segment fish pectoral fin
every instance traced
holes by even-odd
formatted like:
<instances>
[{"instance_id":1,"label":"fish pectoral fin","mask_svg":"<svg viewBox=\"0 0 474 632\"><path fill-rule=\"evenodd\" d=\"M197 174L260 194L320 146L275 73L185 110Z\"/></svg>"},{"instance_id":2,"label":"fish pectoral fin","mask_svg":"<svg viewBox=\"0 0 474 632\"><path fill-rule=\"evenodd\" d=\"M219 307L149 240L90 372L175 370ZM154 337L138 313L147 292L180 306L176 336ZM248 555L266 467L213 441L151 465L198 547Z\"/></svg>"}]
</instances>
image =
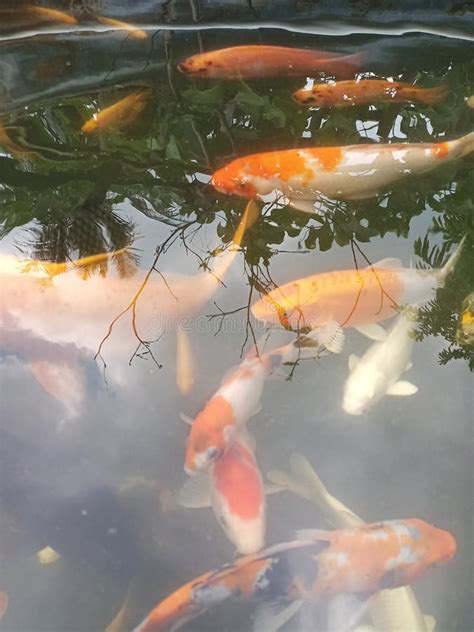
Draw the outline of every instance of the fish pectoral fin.
<instances>
[{"instance_id":1,"label":"fish pectoral fin","mask_svg":"<svg viewBox=\"0 0 474 632\"><path fill-rule=\"evenodd\" d=\"M369 268L402 268L402 263L400 259L392 257L388 257L382 259L367 266Z\"/></svg>"},{"instance_id":2,"label":"fish pectoral fin","mask_svg":"<svg viewBox=\"0 0 474 632\"><path fill-rule=\"evenodd\" d=\"M328 632L352 632L365 615L368 609L370 602L370 596L345 593L341 593L331 599L328 605L327 626Z\"/></svg>"},{"instance_id":3,"label":"fish pectoral fin","mask_svg":"<svg viewBox=\"0 0 474 632\"><path fill-rule=\"evenodd\" d=\"M193 423L193 419L189 416L184 413L180 412L179 415L180 419L185 423L188 425L192 425Z\"/></svg>"},{"instance_id":4,"label":"fish pectoral fin","mask_svg":"<svg viewBox=\"0 0 474 632\"><path fill-rule=\"evenodd\" d=\"M384 342L387 337L387 333L385 329L381 326L375 323L363 325L353 326L358 332L372 340L379 342Z\"/></svg>"},{"instance_id":5,"label":"fish pectoral fin","mask_svg":"<svg viewBox=\"0 0 474 632\"><path fill-rule=\"evenodd\" d=\"M295 535L297 540L308 541L321 540L319 539L327 540L327 532L319 529L314 529L306 528L304 529L300 529L296 530Z\"/></svg>"},{"instance_id":6,"label":"fish pectoral fin","mask_svg":"<svg viewBox=\"0 0 474 632\"><path fill-rule=\"evenodd\" d=\"M184 483L178 492L176 500L178 505L182 507L194 509L211 507L212 503L211 496L211 489L210 478L207 473L198 473Z\"/></svg>"},{"instance_id":7,"label":"fish pectoral fin","mask_svg":"<svg viewBox=\"0 0 474 632\"><path fill-rule=\"evenodd\" d=\"M413 366L413 364L411 360L409 360L404 370L405 371L406 371L410 370Z\"/></svg>"},{"instance_id":8,"label":"fish pectoral fin","mask_svg":"<svg viewBox=\"0 0 474 632\"><path fill-rule=\"evenodd\" d=\"M430 615L424 615L423 617L426 625L427 631L428 632L434 632L436 625L436 618Z\"/></svg>"},{"instance_id":9,"label":"fish pectoral fin","mask_svg":"<svg viewBox=\"0 0 474 632\"><path fill-rule=\"evenodd\" d=\"M308 333L308 337L315 339L331 353L339 353L343 350L345 339L345 335L343 329L337 321L329 321L329 322L313 331Z\"/></svg>"},{"instance_id":10,"label":"fish pectoral fin","mask_svg":"<svg viewBox=\"0 0 474 632\"><path fill-rule=\"evenodd\" d=\"M272 495L277 493L281 493L283 491L287 491L287 487L284 485L280 485L273 483L266 482L265 484L264 482L264 491L265 495Z\"/></svg>"},{"instance_id":11,"label":"fish pectoral fin","mask_svg":"<svg viewBox=\"0 0 474 632\"><path fill-rule=\"evenodd\" d=\"M393 384L388 388L386 393L389 395L398 396L407 396L415 394L418 390L418 387L410 382L401 380Z\"/></svg>"},{"instance_id":12,"label":"fish pectoral fin","mask_svg":"<svg viewBox=\"0 0 474 632\"><path fill-rule=\"evenodd\" d=\"M250 417L256 416L258 414L262 411L262 405L260 401L256 404L256 405L254 409L252 411L249 416Z\"/></svg>"},{"instance_id":13,"label":"fish pectoral fin","mask_svg":"<svg viewBox=\"0 0 474 632\"><path fill-rule=\"evenodd\" d=\"M265 602L259 605L256 609L253 616L253 632L276 632L289 621L293 618L293 617L300 609L303 603L303 600L297 600L288 604L287 602Z\"/></svg>"},{"instance_id":14,"label":"fish pectoral fin","mask_svg":"<svg viewBox=\"0 0 474 632\"><path fill-rule=\"evenodd\" d=\"M288 206L294 209L310 214L314 215L315 214L320 215L320 213L315 209L313 201L307 200L288 198Z\"/></svg>"},{"instance_id":15,"label":"fish pectoral fin","mask_svg":"<svg viewBox=\"0 0 474 632\"><path fill-rule=\"evenodd\" d=\"M350 371L353 371L359 362L360 358L355 354L350 354L348 358L348 366Z\"/></svg>"},{"instance_id":16,"label":"fish pectoral fin","mask_svg":"<svg viewBox=\"0 0 474 632\"><path fill-rule=\"evenodd\" d=\"M245 425L242 425L236 433L235 432L234 440L240 441L242 443L253 453L255 453L256 447L256 441L254 436L250 433Z\"/></svg>"}]
</instances>

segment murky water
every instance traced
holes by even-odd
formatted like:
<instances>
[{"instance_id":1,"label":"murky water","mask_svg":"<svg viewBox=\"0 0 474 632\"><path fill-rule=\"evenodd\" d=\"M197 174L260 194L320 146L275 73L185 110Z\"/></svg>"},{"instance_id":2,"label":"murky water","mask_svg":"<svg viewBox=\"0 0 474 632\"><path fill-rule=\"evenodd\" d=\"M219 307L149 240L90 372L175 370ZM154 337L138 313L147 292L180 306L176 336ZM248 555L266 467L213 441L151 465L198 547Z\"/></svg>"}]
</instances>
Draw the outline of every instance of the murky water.
<instances>
[{"instance_id":1,"label":"murky water","mask_svg":"<svg viewBox=\"0 0 474 632\"><path fill-rule=\"evenodd\" d=\"M473 289L473 154L381 189L375 197L356 201L324 200L322 216L309 215L279 203L258 203L259 213L245 233L239 253L230 244L248 200L218 192L208 183L211 172L239 156L278 149L355 144L441 142L461 137L473 130L473 113L465 99L474 93L473 46L467 39L420 33L321 35L265 27L259 30L192 29L156 30L150 21L143 38L94 24L93 11L74 25L29 23L22 31L5 12L0 40L0 165L2 321L0 352L2 500L0 588L10 599L0 627L10 632L64 632L105 630L122 606L130 587L127 612L108 632L133 629L160 599L198 574L234 559L235 551L210 509L184 509L177 504L177 492L187 478L182 466L188 428L179 415L194 417L256 341L267 350L292 341L294 333L256 321L249 308L269 289L313 274L366 266L387 257L399 258L404 266L441 267L466 234L462 255L445 285L420 312L410 371L402 376L419 388L411 397L384 397L362 416L351 416L341 409L350 353L363 355L374 342L348 327L343 352L278 368L265 384L261 411L249 422L260 470L287 469L290 455L297 450L306 456L334 496L367 521L419 517L453 533L459 546L454 560L427 573L413 587L422 612L435 616L439 632L472 631L472 367L472 347L459 343L458 324L464 301ZM425 87L449 86L447 97L436 105L381 103L346 108L308 109L290 96L312 78L283 76L258 80L204 80L177 72L177 63L197 52L244 44L272 44L365 55L359 77L388 78ZM268 497L266 545L292 539L297 528L329 528L317 507L287 491ZM87 120L128 95L144 88L150 91L130 120L88 133L80 130ZM249 607L226 604L188 624L186 630L250 630ZM50 545L61 557L45 565L35 554ZM183 333L188 355L177 354L176 327ZM115 255L76 266L74 260L118 251ZM390 330L394 319L381 323Z\"/></svg>"}]
</instances>

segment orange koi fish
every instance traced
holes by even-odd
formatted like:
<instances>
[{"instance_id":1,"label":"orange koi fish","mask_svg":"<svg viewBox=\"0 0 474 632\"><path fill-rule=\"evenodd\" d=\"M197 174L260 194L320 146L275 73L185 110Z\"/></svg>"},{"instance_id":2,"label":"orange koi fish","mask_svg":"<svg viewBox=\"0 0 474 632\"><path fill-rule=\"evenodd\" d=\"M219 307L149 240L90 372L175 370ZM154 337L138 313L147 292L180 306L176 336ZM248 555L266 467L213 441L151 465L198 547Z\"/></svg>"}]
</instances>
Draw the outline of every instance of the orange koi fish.
<instances>
[{"instance_id":1,"label":"orange koi fish","mask_svg":"<svg viewBox=\"0 0 474 632\"><path fill-rule=\"evenodd\" d=\"M392 82L385 80L370 79L366 80L351 80L316 84L310 89L301 89L294 92L293 97L296 101L305 105L319 107L344 107L381 102L405 103L410 102L420 103L426 105L434 105L445 99L448 93L448 89L445 85L432 88L425 88L401 82Z\"/></svg>"},{"instance_id":2,"label":"orange koi fish","mask_svg":"<svg viewBox=\"0 0 474 632\"><path fill-rule=\"evenodd\" d=\"M131 37L138 39L147 39L147 33L143 30L133 25L123 21L115 19L102 16L98 16L97 21L104 25L109 26L115 27L120 29L128 31Z\"/></svg>"},{"instance_id":3,"label":"orange koi fish","mask_svg":"<svg viewBox=\"0 0 474 632\"><path fill-rule=\"evenodd\" d=\"M329 198L355 200L374 196L383 188L410 174L415 175L424 173L469 154L474 150L474 131L465 136L448 142L411 144L370 144L285 150L255 154L236 159L215 172L212 176L212 184L220 192L251 198L279 191L287 197L289 205L304 212L315 213L313 203L322 195Z\"/></svg>"},{"instance_id":4,"label":"orange koi fish","mask_svg":"<svg viewBox=\"0 0 474 632\"><path fill-rule=\"evenodd\" d=\"M232 442L226 452L210 466L209 473L189 479L180 490L178 501L181 506L189 508L212 507L218 521L229 539L241 554L255 553L263 548L265 535L265 493L261 475L252 449L247 438L241 436Z\"/></svg>"},{"instance_id":5,"label":"orange koi fish","mask_svg":"<svg viewBox=\"0 0 474 632\"><path fill-rule=\"evenodd\" d=\"M70 15L62 11L52 9L44 7L33 5L26 5L24 8L25 11L32 15L40 21L49 22L57 22L74 25L78 23L77 19Z\"/></svg>"},{"instance_id":6,"label":"orange koi fish","mask_svg":"<svg viewBox=\"0 0 474 632\"><path fill-rule=\"evenodd\" d=\"M292 363L298 360L325 354L329 349L336 353L342 350L342 337L337 327L331 326L321 329L312 340L312 346L305 347L297 347L297 341L257 356L255 349L250 351L239 366L225 377L219 388L191 423L191 428L187 441L184 468L187 474L192 475L199 471L205 470L222 455L250 418L261 409L260 401L266 379L276 364Z\"/></svg>"},{"instance_id":7,"label":"orange koi fish","mask_svg":"<svg viewBox=\"0 0 474 632\"><path fill-rule=\"evenodd\" d=\"M437 288L442 286L458 260L464 243L464 238L442 269L422 270L401 267L401 262L396 259L384 259L364 269L351 269L320 273L290 282L274 289L251 306L253 317L268 324L273 324L296 330L303 328L314 329L335 321L340 327L354 327L373 340L382 341L386 340L386 332L374 323L393 317L400 305L422 304L432 299Z\"/></svg>"},{"instance_id":8,"label":"orange koi fish","mask_svg":"<svg viewBox=\"0 0 474 632\"><path fill-rule=\"evenodd\" d=\"M317 530L301 532L301 540L275 545L255 555L246 556L215 571L207 572L181 587L158 604L133 632L157 632L172 624L175 631L186 622L211 608L228 600L284 602L288 603L296 600L317 601L343 594L351 594L365 598L383 589L407 585L425 574L435 565L449 561L456 553L456 542L452 534L418 519L407 519L368 524L353 528L330 531Z\"/></svg>"},{"instance_id":9,"label":"orange koi fish","mask_svg":"<svg viewBox=\"0 0 474 632\"><path fill-rule=\"evenodd\" d=\"M96 114L81 127L81 131L88 133L111 127L126 127L133 123L143 110L147 102L152 97L152 91L149 89L143 89L127 96L110 106L102 110Z\"/></svg>"},{"instance_id":10,"label":"orange koi fish","mask_svg":"<svg viewBox=\"0 0 474 632\"><path fill-rule=\"evenodd\" d=\"M323 72L339 75L347 75L356 71L360 66L363 60L363 54L344 55L333 53L288 47L260 45L245 45L211 51L206 53L200 53L186 59L178 65L178 69L185 74L196 75L203 78L222 79L255 79L269 77L292 76L313 76L318 73Z\"/></svg>"}]
</instances>

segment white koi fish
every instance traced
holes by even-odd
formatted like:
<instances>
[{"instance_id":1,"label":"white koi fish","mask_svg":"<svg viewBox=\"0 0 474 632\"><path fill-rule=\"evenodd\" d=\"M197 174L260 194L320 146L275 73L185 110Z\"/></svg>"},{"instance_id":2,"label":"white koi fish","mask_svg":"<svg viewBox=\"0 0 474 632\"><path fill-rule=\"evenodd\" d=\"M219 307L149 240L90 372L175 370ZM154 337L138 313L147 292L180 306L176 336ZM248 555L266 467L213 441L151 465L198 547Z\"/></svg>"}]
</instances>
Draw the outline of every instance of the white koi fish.
<instances>
[{"instance_id":1,"label":"white koi fish","mask_svg":"<svg viewBox=\"0 0 474 632\"><path fill-rule=\"evenodd\" d=\"M408 175L422 174L453 160L466 156L474 150L474 131L462 137L448 142L411 144L364 144L344 146L293 149L253 154L236 159L215 172L212 177L212 184L220 192L251 198L262 196L278 191L285 195L290 205L299 210L311 213L315 212L313 204L322 195L328 198L353 200L373 197L383 188Z\"/></svg>"},{"instance_id":2,"label":"white koi fish","mask_svg":"<svg viewBox=\"0 0 474 632\"><path fill-rule=\"evenodd\" d=\"M375 342L360 359L354 354L349 355L349 365L350 373L344 386L343 410L349 414L360 415L364 413L385 395L407 396L416 393L418 388L408 381L398 381L403 372L412 367L411 358L413 343L412 331L414 326L413 318L406 313L402 313L399 317L384 342Z\"/></svg>"}]
</instances>

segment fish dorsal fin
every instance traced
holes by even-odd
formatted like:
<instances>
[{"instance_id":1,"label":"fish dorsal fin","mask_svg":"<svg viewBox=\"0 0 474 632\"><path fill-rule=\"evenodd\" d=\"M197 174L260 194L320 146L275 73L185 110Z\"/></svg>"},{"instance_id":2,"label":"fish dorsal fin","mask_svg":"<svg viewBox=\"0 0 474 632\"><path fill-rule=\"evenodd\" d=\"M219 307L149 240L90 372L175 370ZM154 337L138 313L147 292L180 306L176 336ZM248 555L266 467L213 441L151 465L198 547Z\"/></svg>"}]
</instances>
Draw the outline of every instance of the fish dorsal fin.
<instances>
[{"instance_id":1,"label":"fish dorsal fin","mask_svg":"<svg viewBox=\"0 0 474 632\"><path fill-rule=\"evenodd\" d=\"M372 340L379 342L384 342L386 339L388 334L384 328L376 323L369 323L371 324L358 325L354 327L357 331L366 337Z\"/></svg>"},{"instance_id":2,"label":"fish dorsal fin","mask_svg":"<svg viewBox=\"0 0 474 632\"><path fill-rule=\"evenodd\" d=\"M418 390L418 387L410 382L401 380L391 385L386 391L388 395L399 396L407 396L415 394Z\"/></svg>"},{"instance_id":3,"label":"fish dorsal fin","mask_svg":"<svg viewBox=\"0 0 474 632\"><path fill-rule=\"evenodd\" d=\"M322 540L327 541L328 539L328 534L325 530L317 529L306 528L304 529L300 529L296 530L295 535L297 540L308 541L318 540Z\"/></svg>"},{"instance_id":4,"label":"fish dorsal fin","mask_svg":"<svg viewBox=\"0 0 474 632\"><path fill-rule=\"evenodd\" d=\"M192 425L193 423L193 418L192 418L184 413L180 412L179 415L180 419L185 423L188 425Z\"/></svg>"},{"instance_id":5,"label":"fish dorsal fin","mask_svg":"<svg viewBox=\"0 0 474 632\"><path fill-rule=\"evenodd\" d=\"M436 618L430 615L424 615L424 619L427 630L427 632L434 632L436 625Z\"/></svg>"},{"instance_id":6,"label":"fish dorsal fin","mask_svg":"<svg viewBox=\"0 0 474 632\"><path fill-rule=\"evenodd\" d=\"M296 600L287 605L287 603L275 602L265 602L259 605L254 613L253 624L253 632L276 632L292 619L302 606L303 600Z\"/></svg>"},{"instance_id":7,"label":"fish dorsal fin","mask_svg":"<svg viewBox=\"0 0 474 632\"><path fill-rule=\"evenodd\" d=\"M350 371L354 370L358 364L360 359L357 355L353 353L349 355L348 360L348 366Z\"/></svg>"},{"instance_id":8,"label":"fish dorsal fin","mask_svg":"<svg viewBox=\"0 0 474 632\"><path fill-rule=\"evenodd\" d=\"M211 487L210 478L207 473L199 473L187 480L178 491L176 500L179 506L192 509L211 507L212 503L211 494Z\"/></svg>"},{"instance_id":9,"label":"fish dorsal fin","mask_svg":"<svg viewBox=\"0 0 474 632\"><path fill-rule=\"evenodd\" d=\"M394 268L394 269L402 267L402 263L400 259L391 257L387 257L382 259L367 266L367 268Z\"/></svg>"}]
</instances>

